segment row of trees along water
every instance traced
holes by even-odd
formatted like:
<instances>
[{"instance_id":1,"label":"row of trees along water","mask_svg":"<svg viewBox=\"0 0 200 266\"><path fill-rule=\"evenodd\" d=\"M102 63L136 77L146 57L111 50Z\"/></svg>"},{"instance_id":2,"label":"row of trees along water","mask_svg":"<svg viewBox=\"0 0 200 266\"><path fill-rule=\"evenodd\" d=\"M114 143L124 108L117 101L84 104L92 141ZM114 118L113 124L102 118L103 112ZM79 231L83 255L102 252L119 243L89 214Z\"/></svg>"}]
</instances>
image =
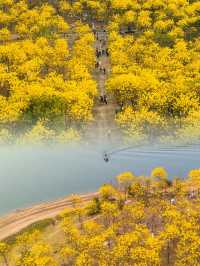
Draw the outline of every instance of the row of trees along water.
<instances>
[{"instance_id":1,"label":"row of trees along water","mask_svg":"<svg viewBox=\"0 0 200 266\"><path fill-rule=\"evenodd\" d=\"M73 265L81 266L110 265L116 266L123 265L129 265L142 266L146 265L165 266L190 266L199 265L200 259L200 229L199 225L200 215L200 168L190 171L187 178L181 179L177 177L171 180L163 167L153 169L150 177L136 176L131 172L126 172L116 177L116 185L106 184L99 189L99 195L86 205L82 202L80 197L75 195L71 196L72 206L62 211L56 219L43 221L15 237L0 243L1 265L20 266L40 266Z\"/></svg>"},{"instance_id":2,"label":"row of trees along water","mask_svg":"<svg viewBox=\"0 0 200 266\"><path fill-rule=\"evenodd\" d=\"M29 136L33 121L39 135L51 129L63 128L68 129L72 127L72 121L78 123L79 127L92 120L92 109L96 93L96 83L91 75L95 64L94 43L94 37L90 27L84 24L93 25L100 22L106 24L109 41L109 50L111 58L112 72L106 84L107 90L114 95L120 107L120 111L117 116L117 122L129 137L145 138L149 135L159 136L168 135L172 131L175 136L192 137L199 138L200 132L199 90L200 82L199 30L200 22L200 1L178 0L160 0L156 1L130 0L101 0L89 1L85 0L69 1L60 0L44 1L27 1L1 0L0 7L0 74L1 78L0 119L3 130L1 136L7 139L9 135L17 132L17 128L23 129ZM66 40L61 37L63 33L74 31L80 34L69 49ZM73 31L71 26L76 20L82 22L75 25ZM43 130L37 130L37 124L42 125ZM31 121L31 126L27 126L27 121ZM60 127L56 124L60 121Z\"/></svg>"}]
</instances>

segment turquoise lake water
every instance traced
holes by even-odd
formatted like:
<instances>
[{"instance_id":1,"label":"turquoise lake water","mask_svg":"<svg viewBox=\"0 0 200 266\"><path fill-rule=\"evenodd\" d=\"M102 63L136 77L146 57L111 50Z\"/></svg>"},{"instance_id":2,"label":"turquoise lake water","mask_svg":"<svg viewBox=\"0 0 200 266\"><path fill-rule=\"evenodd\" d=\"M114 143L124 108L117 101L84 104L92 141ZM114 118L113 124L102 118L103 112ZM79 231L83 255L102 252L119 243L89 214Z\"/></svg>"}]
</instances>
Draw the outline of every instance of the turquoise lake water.
<instances>
[{"instance_id":1,"label":"turquoise lake water","mask_svg":"<svg viewBox=\"0 0 200 266\"><path fill-rule=\"evenodd\" d=\"M41 202L56 199L74 193L82 193L94 191L101 185L105 183L114 182L114 177L124 171L132 171L138 175L145 175L150 174L152 168L159 166L163 166L168 170L170 178L177 176L186 177L189 170L193 168L200 168L200 145L192 145L176 147L170 146L162 148L147 146L149 147L124 149L118 151L118 147L114 147L115 152L110 156L110 163L105 163L103 159L103 151L107 150L111 152L107 145L100 145L83 145L71 147L19 147L1 148L0 153L0 214L4 214L13 210L26 207Z\"/></svg>"}]
</instances>

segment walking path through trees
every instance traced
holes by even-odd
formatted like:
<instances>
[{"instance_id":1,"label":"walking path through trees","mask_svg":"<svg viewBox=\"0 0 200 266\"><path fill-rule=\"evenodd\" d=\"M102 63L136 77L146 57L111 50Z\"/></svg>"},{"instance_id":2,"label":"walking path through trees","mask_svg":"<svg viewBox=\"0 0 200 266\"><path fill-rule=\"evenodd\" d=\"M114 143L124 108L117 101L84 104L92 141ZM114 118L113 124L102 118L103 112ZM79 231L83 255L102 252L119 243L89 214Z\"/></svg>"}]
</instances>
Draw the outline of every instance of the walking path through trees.
<instances>
[{"instance_id":1,"label":"walking path through trees","mask_svg":"<svg viewBox=\"0 0 200 266\"><path fill-rule=\"evenodd\" d=\"M117 105L112 95L107 94L106 87L106 81L111 72L111 68L109 54L108 49L107 34L106 30L105 25L100 24L96 23L97 24L93 24L93 30L96 39L95 43L96 57L96 66L94 74L94 77L97 82L98 86L98 98L95 104L94 109L94 121L90 125L87 131L86 137L89 137L90 140L103 140L111 142L115 140L120 139L119 129L115 122L115 112Z\"/></svg>"},{"instance_id":2,"label":"walking path through trees","mask_svg":"<svg viewBox=\"0 0 200 266\"><path fill-rule=\"evenodd\" d=\"M92 122L86 125L85 130L85 138L95 142L100 140L109 141L114 140L119 142L120 136L119 129L115 121L115 112L117 108L116 102L112 95L108 94L106 90L106 81L111 72L111 67L108 49L108 36L105 23L103 23L92 21L94 22L86 22L91 25L91 29L92 28L96 39L94 46L94 50L99 53L99 56L96 52L96 67L93 74L93 78L97 81L98 91L98 96L95 102L93 110L93 116L94 118ZM67 39L69 50L72 52L74 43L78 38L79 34L76 30L76 20L72 18L69 19L71 20L66 23L70 24L70 29L68 32L60 34L60 37ZM20 40L20 36L15 34L12 39L16 41ZM103 101L101 100L104 95L107 98Z\"/></svg>"}]
</instances>

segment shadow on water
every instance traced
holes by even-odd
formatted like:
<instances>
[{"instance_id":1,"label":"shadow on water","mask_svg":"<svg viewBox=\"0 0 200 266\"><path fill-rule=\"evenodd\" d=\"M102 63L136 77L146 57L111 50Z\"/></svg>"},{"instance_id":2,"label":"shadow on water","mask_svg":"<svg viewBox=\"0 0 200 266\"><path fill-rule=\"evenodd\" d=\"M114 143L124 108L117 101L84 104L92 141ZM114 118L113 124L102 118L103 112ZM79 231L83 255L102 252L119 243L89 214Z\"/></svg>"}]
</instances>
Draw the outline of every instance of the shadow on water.
<instances>
[{"instance_id":1,"label":"shadow on water","mask_svg":"<svg viewBox=\"0 0 200 266\"><path fill-rule=\"evenodd\" d=\"M114 177L118 174L124 171L132 171L138 175L146 175L150 173L151 169L157 166L165 166L171 177L176 176L185 177L190 169L200 167L200 145L193 145L174 147L145 147L128 149L116 150L112 153L109 163L105 163L103 159L103 152L111 149L107 143L100 143L95 145L81 145L38 147L8 147L1 148L0 155L0 179L1 183L0 190L0 215L17 208L21 208L43 201L52 200L73 193L83 193L96 190L102 183L114 182Z\"/></svg>"}]
</instances>

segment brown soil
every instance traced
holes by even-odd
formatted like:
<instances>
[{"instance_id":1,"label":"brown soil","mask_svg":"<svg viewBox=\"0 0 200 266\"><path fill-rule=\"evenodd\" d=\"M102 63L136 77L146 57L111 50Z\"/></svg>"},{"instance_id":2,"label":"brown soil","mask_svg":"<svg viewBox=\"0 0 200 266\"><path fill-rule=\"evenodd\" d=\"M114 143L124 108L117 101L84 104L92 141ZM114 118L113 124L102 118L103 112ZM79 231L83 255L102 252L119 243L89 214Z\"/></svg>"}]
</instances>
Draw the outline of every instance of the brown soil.
<instances>
[{"instance_id":1,"label":"brown soil","mask_svg":"<svg viewBox=\"0 0 200 266\"><path fill-rule=\"evenodd\" d=\"M36 205L32 207L20 210L17 210L0 218L0 240L2 240L6 238L19 232L28 226L36 222L49 218L53 218L57 216L62 210L68 207L72 207L72 204L71 197L67 197L62 199L54 201ZM97 192L93 193L89 193L84 195L80 195L83 204L85 204L95 197L95 196L99 196Z\"/></svg>"}]
</instances>

